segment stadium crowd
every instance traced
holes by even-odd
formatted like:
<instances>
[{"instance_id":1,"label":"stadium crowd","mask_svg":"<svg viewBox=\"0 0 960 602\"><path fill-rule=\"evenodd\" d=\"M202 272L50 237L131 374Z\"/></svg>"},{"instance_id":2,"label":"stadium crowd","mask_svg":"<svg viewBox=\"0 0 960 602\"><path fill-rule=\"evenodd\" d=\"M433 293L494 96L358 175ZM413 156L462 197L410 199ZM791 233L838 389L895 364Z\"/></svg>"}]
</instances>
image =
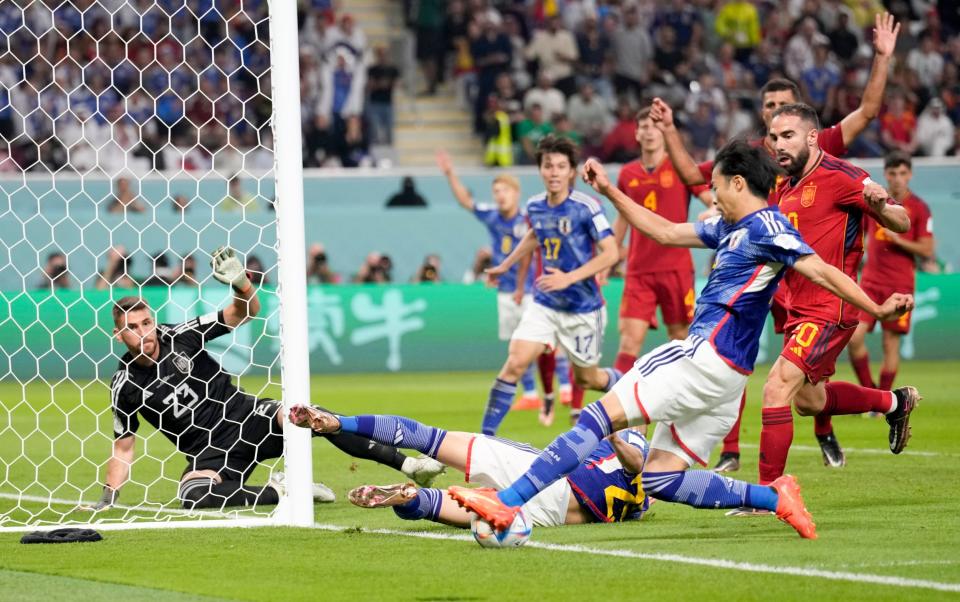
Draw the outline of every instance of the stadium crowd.
<instances>
[{"instance_id":1,"label":"stadium crowd","mask_svg":"<svg viewBox=\"0 0 960 602\"><path fill-rule=\"evenodd\" d=\"M536 142L551 131L568 137L607 162L634 158L633 114L648 99L659 95L678 108L689 145L700 158L737 133L756 128L756 91L770 78L785 75L797 81L828 126L857 107L870 67L872 15L887 8L903 23L882 116L851 148L852 156L880 156L892 148L928 156L957 155L960 114L960 15L956 3L924 0L743 0L603 1L423 0L404 4L428 96L450 77L473 110L475 131L486 140L488 165L530 164ZM0 2L0 171L70 168L81 172L97 168L114 175L124 168L232 172L272 166L272 146L267 5L266 1L208 0L75 0L61 4ZM372 48L344 2L340 11L328 0L300 2L301 96L305 166L371 165L370 145L392 143L393 93L401 72L383 47Z\"/></svg>"}]
</instances>

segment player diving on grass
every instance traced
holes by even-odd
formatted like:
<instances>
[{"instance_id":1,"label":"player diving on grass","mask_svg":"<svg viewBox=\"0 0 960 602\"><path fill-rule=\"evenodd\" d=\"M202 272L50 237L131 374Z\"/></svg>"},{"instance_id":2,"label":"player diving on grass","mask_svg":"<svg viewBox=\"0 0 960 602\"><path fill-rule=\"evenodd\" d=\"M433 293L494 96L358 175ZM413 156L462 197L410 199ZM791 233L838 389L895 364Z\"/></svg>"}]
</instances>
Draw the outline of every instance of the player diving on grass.
<instances>
[{"instance_id":1,"label":"player diving on grass","mask_svg":"<svg viewBox=\"0 0 960 602\"><path fill-rule=\"evenodd\" d=\"M103 495L97 504L83 509L98 511L113 505L130 474L140 416L159 431L188 458L181 480L177 498L186 509L278 503L284 485L282 473L274 473L268 486L252 486L244 484L258 463L283 455L281 402L248 395L232 383L231 377L204 349L205 343L228 333L257 316L261 307L256 290L232 249L221 248L212 254L213 277L233 288L233 301L221 310L178 324L156 324L152 310L142 298L133 296L120 299L112 309L115 338L127 348L110 385L114 435L113 452L107 463ZM349 455L389 465L425 485L444 469L433 458L409 458L394 448L351 434L327 436L328 441ZM334 492L321 484L314 484L315 501L334 502Z\"/></svg>"},{"instance_id":2,"label":"player diving on grass","mask_svg":"<svg viewBox=\"0 0 960 602\"><path fill-rule=\"evenodd\" d=\"M796 478L786 474L765 487L731 479L707 470L687 470L694 464L706 465L706 459L737 418L741 395L756 358L765 317L777 285L789 268L881 320L909 311L914 303L910 295L895 294L879 307L847 275L819 258L782 213L767 204L768 191L775 185L777 169L766 151L738 140L725 146L717 155L711 181L719 215L695 224L671 222L633 202L610 182L602 166L591 158L583 167L583 178L597 191L611 200L625 221L662 245L715 248L716 264L699 299L687 339L671 341L647 353L607 394L584 410L574 428L555 439L520 478L499 493L491 489L449 488L450 495L500 530L510 526L517 509L561 477L575 470L610 432L632 426L658 422L642 474L642 486L648 496L701 508L731 508L744 506L770 510L805 538L816 538L816 526L805 507Z\"/></svg>"},{"instance_id":3,"label":"player diving on grass","mask_svg":"<svg viewBox=\"0 0 960 602\"><path fill-rule=\"evenodd\" d=\"M519 206L520 182L512 175L502 174L494 178L491 193L495 206L475 203L470 191L463 184L457 175L449 155L443 151L437 153L437 164L447 179L456 202L485 225L490 236L492 261L493 265L501 263L513 250L528 231L526 216ZM527 259L516 264L495 279L497 288L498 334L501 341L509 341L520 321L522 314L532 302L534 278ZM541 422L552 419L554 399L553 380L555 372L560 375L561 389L567 380L569 369L565 355L548 350L537 358L544 394L542 407L537 395L532 365L520 376L524 393L512 409L541 409Z\"/></svg>"},{"instance_id":4,"label":"player diving on grass","mask_svg":"<svg viewBox=\"0 0 960 602\"><path fill-rule=\"evenodd\" d=\"M548 135L539 142L536 158L545 191L530 198L525 205L529 229L510 254L498 265L487 271L496 278L509 272L513 265L538 250L535 287L533 302L524 312L510 342L508 356L490 391L481 430L485 434L494 434L509 410L515 394L518 380L536 358L545 352L562 346L572 363L575 382L579 387L607 391L621 375L611 368L598 368L606 319L606 308L595 276L618 262L618 250L609 224L599 203L589 195L572 189L576 173L576 147L569 139Z\"/></svg>"},{"instance_id":5,"label":"player diving on grass","mask_svg":"<svg viewBox=\"0 0 960 602\"><path fill-rule=\"evenodd\" d=\"M875 15L873 34L874 57L869 78L864 88L860 104L837 124L820 130L818 140L821 149L835 157L846 155L848 148L878 115L881 109L887 77L895 48L900 26L889 12ZM664 132L668 154L682 180L688 185L709 184L714 162L708 161L697 165L684 147L679 131L673 125L669 109L663 101L655 100L652 107L655 121ZM785 105L800 102L802 97L798 85L787 79L773 78L764 85L760 93L760 116L763 128L751 142L766 149L772 156L776 154L773 142L767 134L775 111ZM830 415L815 415L814 429L826 466L837 467L844 466L844 455L834 432ZM731 472L740 468L740 450L739 443L740 417L724 440L723 450L715 468L718 472ZM779 334L785 333L787 317L787 292L785 286L781 286L773 301L771 308L775 331ZM741 402L740 416L746 401L745 395ZM772 194L769 201L775 205L778 201ZM799 229L803 235L803 223Z\"/></svg>"},{"instance_id":6,"label":"player diving on grass","mask_svg":"<svg viewBox=\"0 0 960 602\"><path fill-rule=\"evenodd\" d=\"M292 423L311 429L316 433L351 433L405 449L414 449L464 473L466 482L491 487L506 487L525 472L542 451L528 445L486 435L462 432L450 432L403 417L385 415L337 416L316 407L299 405L291 408L290 419ZM649 447L643 435L627 428L604 439L565 480L558 480L524 506L535 526L552 526L600 522L619 522L639 519L650 505L640 485L640 476ZM463 528L470 527L470 512L462 508L441 489L419 489L410 482L392 485L366 485L352 489L348 499L357 506L368 508L392 507L399 518L409 520L429 520Z\"/></svg>"}]
</instances>

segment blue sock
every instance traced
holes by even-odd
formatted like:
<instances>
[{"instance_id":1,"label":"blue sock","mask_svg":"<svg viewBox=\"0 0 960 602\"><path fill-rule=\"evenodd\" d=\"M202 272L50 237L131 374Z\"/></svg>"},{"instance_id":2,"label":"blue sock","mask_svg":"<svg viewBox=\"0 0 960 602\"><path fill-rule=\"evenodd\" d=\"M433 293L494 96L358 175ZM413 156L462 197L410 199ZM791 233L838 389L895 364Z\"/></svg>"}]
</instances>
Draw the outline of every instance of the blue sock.
<instances>
[{"instance_id":1,"label":"blue sock","mask_svg":"<svg viewBox=\"0 0 960 602\"><path fill-rule=\"evenodd\" d=\"M778 495L771 487L755 485L721 476L709 470L691 470L671 472L644 472L642 476L643 488L648 495L661 500L685 504L698 508L727 508L748 507L776 511Z\"/></svg>"},{"instance_id":2,"label":"blue sock","mask_svg":"<svg viewBox=\"0 0 960 602\"><path fill-rule=\"evenodd\" d=\"M583 410L576 425L569 431L556 438L534 461L529 470L508 488L499 492L498 497L507 506L521 506L557 480L574 471L612 430L611 421L600 403L593 403Z\"/></svg>"},{"instance_id":3,"label":"blue sock","mask_svg":"<svg viewBox=\"0 0 960 602\"><path fill-rule=\"evenodd\" d=\"M602 369L608 374L609 378L606 388L602 391L609 392L617 382L623 377L623 373L615 368L610 367Z\"/></svg>"},{"instance_id":4,"label":"blue sock","mask_svg":"<svg viewBox=\"0 0 960 602\"><path fill-rule=\"evenodd\" d=\"M536 387L535 375L534 373L535 369L533 364L531 364L521 378L521 385L523 388L525 394L535 394L537 390Z\"/></svg>"},{"instance_id":5,"label":"blue sock","mask_svg":"<svg viewBox=\"0 0 960 602\"><path fill-rule=\"evenodd\" d=\"M560 386L570 386L570 367L566 354L557 354L556 359L556 367L555 372Z\"/></svg>"},{"instance_id":6,"label":"blue sock","mask_svg":"<svg viewBox=\"0 0 960 602\"><path fill-rule=\"evenodd\" d=\"M342 432L355 433L385 445L407 449L413 449L434 458L447 432L442 429L425 425L409 418L388 415L339 416Z\"/></svg>"},{"instance_id":7,"label":"blue sock","mask_svg":"<svg viewBox=\"0 0 960 602\"><path fill-rule=\"evenodd\" d=\"M436 521L441 508L443 496L443 492L438 489L420 489L416 498L404 504L392 507L395 513L399 518L406 520L419 520L424 519Z\"/></svg>"},{"instance_id":8,"label":"blue sock","mask_svg":"<svg viewBox=\"0 0 960 602\"><path fill-rule=\"evenodd\" d=\"M485 435L494 435L512 405L516 393L517 387L516 383L511 383L497 378L490 391L487 405L482 423L482 433Z\"/></svg>"}]
</instances>

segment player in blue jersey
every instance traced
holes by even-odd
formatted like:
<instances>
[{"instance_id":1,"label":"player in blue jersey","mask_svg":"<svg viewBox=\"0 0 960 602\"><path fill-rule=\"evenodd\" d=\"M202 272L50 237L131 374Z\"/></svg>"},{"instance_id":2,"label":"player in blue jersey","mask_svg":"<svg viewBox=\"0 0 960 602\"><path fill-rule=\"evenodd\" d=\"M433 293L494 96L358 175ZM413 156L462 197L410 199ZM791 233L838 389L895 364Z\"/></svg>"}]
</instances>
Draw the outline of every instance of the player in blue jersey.
<instances>
[{"instance_id":1,"label":"player in blue jersey","mask_svg":"<svg viewBox=\"0 0 960 602\"><path fill-rule=\"evenodd\" d=\"M501 263L513 250L528 230L525 214L519 208L520 185L516 177L503 173L494 178L491 190L494 206L475 203L470 192L460 180L447 153L440 151L437 155L437 164L446 177L457 202L485 225L490 236L493 266ZM533 273L529 268L529 260L515 265L496 279L499 332L500 341L509 341L520 320L523 312L532 301ZM548 414L553 404L553 374L558 368L562 387L566 380L567 366L565 357L554 357L550 352L537 358L544 391L544 408ZM541 403L537 395L532 366L520 377L524 392L514 409L540 409Z\"/></svg>"},{"instance_id":2,"label":"player in blue jersey","mask_svg":"<svg viewBox=\"0 0 960 602\"><path fill-rule=\"evenodd\" d=\"M912 309L913 297L894 293L882 306L876 305L849 277L817 256L781 212L766 203L778 171L767 152L736 140L718 152L711 180L719 216L695 224L671 222L635 203L611 184L600 163L589 159L583 169L584 180L611 200L626 221L661 245L713 248L717 251L714 268L699 298L688 338L670 342L647 353L599 402L587 406L575 428L554 440L524 475L503 491L450 487L449 493L469 510L475 511L499 530L512 523L516 510L560 477L574 471L604 437L621 428L658 422L642 477L642 488L653 498L704 508L749 507L773 511L806 538L816 538L816 527L805 507L796 478L785 474L766 487L737 481L706 470L686 470L696 463L704 465L711 451L737 418L740 398L757 355L759 339L771 299L787 268L792 268L811 281L871 315L889 319Z\"/></svg>"},{"instance_id":3,"label":"player in blue jersey","mask_svg":"<svg viewBox=\"0 0 960 602\"><path fill-rule=\"evenodd\" d=\"M578 387L607 391L621 375L611 368L605 370L598 367L607 318L605 305L595 276L618 262L618 249L609 224L599 203L587 194L572 190L576 172L576 146L568 139L548 135L540 141L536 157L545 191L530 198L525 209L530 228L518 245L500 264L487 271L492 275L499 276L508 272L513 265L537 252L535 269L536 277L533 303L527 308L511 338L508 356L490 391L481 430L485 434L494 434L510 408L518 380L530 364L543 352L562 347L573 365L573 375Z\"/></svg>"},{"instance_id":4,"label":"player in blue jersey","mask_svg":"<svg viewBox=\"0 0 960 602\"><path fill-rule=\"evenodd\" d=\"M542 451L531 446L491 436L462 432L450 432L403 417L385 415L337 416L314 406L296 406L291 410L290 419L295 424L312 429L316 434L353 433L405 449L414 449L450 467L463 472L467 483L477 483L487 487L506 487L527 470ZM598 522L619 522L640 519L650 504L642 489L640 477L650 446L641 433L626 428L608 437L565 479L560 479L524 506L529 517L537 527ZM470 515L440 489L430 488L419 489L410 482L392 485L366 485L352 489L348 498L356 505L369 508L392 507L399 518L410 520L425 519L466 528L470 526Z\"/></svg>"}]
</instances>

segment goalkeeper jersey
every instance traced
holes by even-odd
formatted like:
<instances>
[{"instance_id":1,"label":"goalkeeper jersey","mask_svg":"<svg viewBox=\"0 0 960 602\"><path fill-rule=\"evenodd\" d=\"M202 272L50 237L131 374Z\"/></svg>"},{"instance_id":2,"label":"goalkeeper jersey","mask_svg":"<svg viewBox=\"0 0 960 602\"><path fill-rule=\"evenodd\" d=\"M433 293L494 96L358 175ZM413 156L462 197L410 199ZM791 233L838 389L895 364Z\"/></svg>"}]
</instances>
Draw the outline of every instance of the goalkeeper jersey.
<instances>
[{"instance_id":1,"label":"goalkeeper jersey","mask_svg":"<svg viewBox=\"0 0 960 602\"><path fill-rule=\"evenodd\" d=\"M128 352L121 359L111 383L111 400L114 436L119 439L138 432L140 416L158 430L183 453L194 456L210 445L227 450L240 438L240 426L250 413L250 404L243 402L249 398L233 384L230 376L204 349L205 342L231 332L231 328L224 323L222 312L213 312L179 324L157 324L159 350L158 361L148 367L133 362L133 355Z\"/></svg>"}]
</instances>

